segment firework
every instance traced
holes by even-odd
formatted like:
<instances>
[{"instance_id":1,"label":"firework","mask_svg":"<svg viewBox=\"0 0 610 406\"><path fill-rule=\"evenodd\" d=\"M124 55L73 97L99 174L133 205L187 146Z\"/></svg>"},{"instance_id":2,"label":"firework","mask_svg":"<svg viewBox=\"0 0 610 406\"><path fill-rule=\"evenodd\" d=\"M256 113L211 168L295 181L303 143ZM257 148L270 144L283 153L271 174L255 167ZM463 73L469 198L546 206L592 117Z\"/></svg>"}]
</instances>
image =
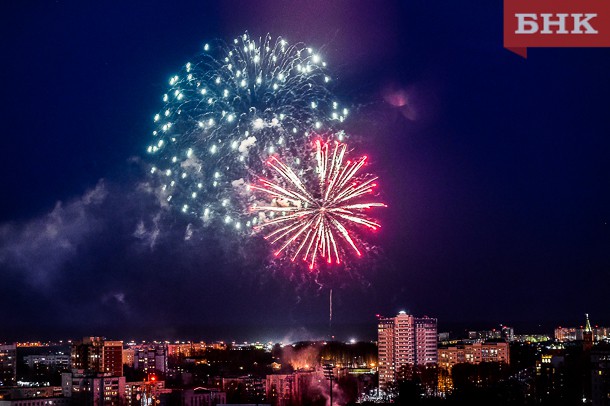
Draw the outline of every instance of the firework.
<instances>
[{"instance_id":1,"label":"firework","mask_svg":"<svg viewBox=\"0 0 610 406\"><path fill-rule=\"evenodd\" d=\"M300 176L290 167L275 157L271 157L267 162L278 180L260 179L259 183L249 186L264 196L270 204L254 205L251 211L258 212L261 220L254 230L260 232L268 230L264 236L276 249L275 256L286 253L292 261L301 258L308 263L310 269L314 269L318 258L324 259L327 263L341 263L345 254L350 250L360 257L361 251L357 231L358 227L376 231L381 225L366 214L367 210L376 207L385 207L385 204L367 199L376 186L377 177L358 174L367 160L366 156L354 161L346 160L346 144L337 142L323 142L315 140L315 176L307 177L305 172L299 172L305 176Z\"/></svg>"},{"instance_id":2,"label":"firework","mask_svg":"<svg viewBox=\"0 0 610 406\"><path fill-rule=\"evenodd\" d=\"M312 49L300 44L290 44L282 38L274 40L268 35L263 39L253 39L246 33L229 43L205 44L201 55L185 65L180 73L170 78L168 92L163 95L164 107L154 118L156 125L153 135L154 139L147 151L154 156L155 165L150 169L157 179L162 196L170 204L207 221L213 218L219 219L239 230L248 224L240 219L247 210L249 173L264 171L263 164L270 155L282 150L282 156L300 155L300 149L313 130L330 129L344 120L348 112L333 99L329 88L331 79L321 55Z\"/></svg>"}]
</instances>

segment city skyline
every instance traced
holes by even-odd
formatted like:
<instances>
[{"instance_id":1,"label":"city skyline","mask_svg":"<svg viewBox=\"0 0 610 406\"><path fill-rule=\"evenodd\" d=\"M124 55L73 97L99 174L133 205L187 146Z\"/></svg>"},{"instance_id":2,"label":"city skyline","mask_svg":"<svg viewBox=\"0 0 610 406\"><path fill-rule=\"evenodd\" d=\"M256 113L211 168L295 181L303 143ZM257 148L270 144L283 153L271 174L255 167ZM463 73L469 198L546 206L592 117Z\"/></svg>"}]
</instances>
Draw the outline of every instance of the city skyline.
<instances>
[{"instance_id":1,"label":"city skyline","mask_svg":"<svg viewBox=\"0 0 610 406\"><path fill-rule=\"evenodd\" d=\"M273 333L248 333L248 326L243 326L236 331L225 333L223 329L216 330L210 328L201 332L202 326L192 326L189 333L171 332L164 335L151 333L137 334L118 333L106 334L94 334L92 329L81 334L68 334L64 331L47 330L44 334L34 335L17 332L0 336L0 343L8 344L15 343L26 347L30 345L36 346L61 345L76 342L83 338L101 337L105 340L117 340L127 343L165 343L169 344L188 343L219 343L237 345L279 344L288 345L301 342L342 342L346 344L360 342L377 342L380 323L384 320L394 323L396 317L414 318L413 314L400 310L395 317L386 317L377 313L370 322L363 325L340 325L336 328L329 330L328 325L315 326L309 329L283 330L274 323L268 327L269 331L276 329ZM458 339L474 340L497 339L507 339L512 342L515 336L525 341L529 337L553 337L560 342L578 341L583 339L583 334L589 321L587 313L584 318L573 323L565 323L552 325L547 321L545 325L530 325L506 323L497 324L486 322L477 322L447 323L427 315L413 319L419 321L434 320L439 342ZM610 327L595 323L589 324L593 329L595 340L605 340L609 335Z\"/></svg>"},{"instance_id":2,"label":"city skyline","mask_svg":"<svg viewBox=\"0 0 610 406\"><path fill-rule=\"evenodd\" d=\"M160 1L112 5L87 5L69 1L44 4L2 4L0 15L4 60L0 72L7 80L0 116L3 127L0 155L0 286L0 341L84 336L235 339L321 338L333 331L337 337L374 338L377 314L392 315L401 311L438 318L439 330L491 328L504 322L520 333L551 333L559 325L579 326L588 312L593 324L610 325L606 288L610 282L610 122L607 118L610 56L606 49L533 49L526 60L502 48L501 4L462 3L454 5L391 1L381 8L367 2L314 2L277 7L275 2L186 2L176 6ZM332 74L337 98L351 109L345 125L358 147L356 156L367 154L387 207L379 211L380 228L369 242L380 249L359 262L358 270L322 274L318 279L290 277L267 263L268 249L255 237L240 245L174 210L162 208L146 188L146 150L169 78L209 40L228 40L247 30L253 36L281 36L319 48ZM332 331L329 327L329 289L333 289Z\"/></svg>"}]
</instances>

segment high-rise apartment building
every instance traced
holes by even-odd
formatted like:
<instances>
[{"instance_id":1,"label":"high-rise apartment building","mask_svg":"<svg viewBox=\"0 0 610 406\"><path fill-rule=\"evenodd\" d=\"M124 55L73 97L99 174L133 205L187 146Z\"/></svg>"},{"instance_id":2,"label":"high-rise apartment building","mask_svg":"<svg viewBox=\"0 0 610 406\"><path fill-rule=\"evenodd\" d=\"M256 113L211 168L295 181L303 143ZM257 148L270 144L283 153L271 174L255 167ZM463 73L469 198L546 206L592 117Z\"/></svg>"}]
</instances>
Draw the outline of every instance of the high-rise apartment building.
<instances>
[{"instance_id":1,"label":"high-rise apartment building","mask_svg":"<svg viewBox=\"0 0 610 406\"><path fill-rule=\"evenodd\" d=\"M8 345L0 345L0 386L12 386L16 385L16 367L17 363L16 348L17 348L15 344Z\"/></svg>"},{"instance_id":2,"label":"high-rise apartment building","mask_svg":"<svg viewBox=\"0 0 610 406\"><path fill-rule=\"evenodd\" d=\"M108 341L98 337L86 337L79 341L74 343L72 347L71 359L72 369L81 369L90 373L101 373L110 374L110 376L123 376L123 345L122 341Z\"/></svg>"},{"instance_id":3,"label":"high-rise apartment building","mask_svg":"<svg viewBox=\"0 0 610 406\"><path fill-rule=\"evenodd\" d=\"M609 349L599 348L592 351L590 357L592 371L591 369L592 403L594 405L606 406L610 405L610 398L608 395L610 392L610 353Z\"/></svg>"},{"instance_id":4,"label":"high-rise apartment building","mask_svg":"<svg viewBox=\"0 0 610 406\"><path fill-rule=\"evenodd\" d=\"M122 341L104 341L103 350L103 372L111 375L112 376L123 376L123 345Z\"/></svg>"},{"instance_id":5,"label":"high-rise apartment building","mask_svg":"<svg viewBox=\"0 0 610 406\"><path fill-rule=\"evenodd\" d=\"M162 343L153 343L140 346L138 348L134 348L134 369L145 371L147 373L156 373L165 374L168 368L167 351L167 345Z\"/></svg>"},{"instance_id":6,"label":"high-rise apartment building","mask_svg":"<svg viewBox=\"0 0 610 406\"><path fill-rule=\"evenodd\" d=\"M437 323L437 319L424 316L423 318L414 318L415 336L414 334L415 348L415 365L432 365L437 363L437 348L438 344Z\"/></svg>"},{"instance_id":7,"label":"high-rise apartment building","mask_svg":"<svg viewBox=\"0 0 610 406\"><path fill-rule=\"evenodd\" d=\"M102 364L103 340L99 337L86 337L79 341L75 341L72 345L71 352L71 368L95 372L102 372Z\"/></svg>"},{"instance_id":8,"label":"high-rise apartment building","mask_svg":"<svg viewBox=\"0 0 610 406\"><path fill-rule=\"evenodd\" d=\"M437 364L437 319L427 317L417 318L402 311L395 317L391 318L379 317L378 322L378 365L380 386L384 386L388 383L396 380L398 375L404 367L433 365Z\"/></svg>"}]
</instances>

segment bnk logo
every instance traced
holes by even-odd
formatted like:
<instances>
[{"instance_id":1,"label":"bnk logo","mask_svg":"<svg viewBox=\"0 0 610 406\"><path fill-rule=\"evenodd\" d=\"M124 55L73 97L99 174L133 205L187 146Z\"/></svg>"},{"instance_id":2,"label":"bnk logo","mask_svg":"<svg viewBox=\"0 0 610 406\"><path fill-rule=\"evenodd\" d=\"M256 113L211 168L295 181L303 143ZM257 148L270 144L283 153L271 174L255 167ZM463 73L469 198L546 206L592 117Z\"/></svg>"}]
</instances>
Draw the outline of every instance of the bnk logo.
<instances>
[{"instance_id":1,"label":"bnk logo","mask_svg":"<svg viewBox=\"0 0 610 406\"><path fill-rule=\"evenodd\" d=\"M504 47L522 56L527 58L527 47L610 47L610 1L590 0L504 0Z\"/></svg>"},{"instance_id":2,"label":"bnk logo","mask_svg":"<svg viewBox=\"0 0 610 406\"><path fill-rule=\"evenodd\" d=\"M598 34L597 30L593 28L590 21L597 16L596 12L587 14L577 13L568 14L562 13L555 14L543 13L539 15L534 13L516 13L515 16L518 21L518 29L514 32L517 34L534 34L539 32L542 34ZM569 19L571 23L570 30L567 29L568 25L565 21ZM540 30L539 17L542 22L542 30Z\"/></svg>"}]
</instances>

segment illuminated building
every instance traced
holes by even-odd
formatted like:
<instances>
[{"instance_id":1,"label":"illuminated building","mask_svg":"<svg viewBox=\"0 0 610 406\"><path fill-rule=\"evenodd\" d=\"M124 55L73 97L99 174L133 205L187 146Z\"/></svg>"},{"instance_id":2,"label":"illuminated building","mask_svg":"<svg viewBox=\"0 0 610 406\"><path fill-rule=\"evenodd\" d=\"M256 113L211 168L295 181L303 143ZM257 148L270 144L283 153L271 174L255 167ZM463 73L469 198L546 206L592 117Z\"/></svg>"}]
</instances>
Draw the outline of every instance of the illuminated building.
<instances>
[{"instance_id":1,"label":"illuminated building","mask_svg":"<svg viewBox=\"0 0 610 406\"><path fill-rule=\"evenodd\" d=\"M88 373L83 370L74 370L70 373L62 373L62 387L63 395L72 399L74 404L83 404L98 406L121 406L126 403L125 394L126 377L120 376L109 376L109 374L92 374Z\"/></svg>"},{"instance_id":2,"label":"illuminated building","mask_svg":"<svg viewBox=\"0 0 610 406\"><path fill-rule=\"evenodd\" d=\"M205 352L207 348L205 342L189 342L185 343L183 342L181 343L167 344L167 357L188 357Z\"/></svg>"},{"instance_id":3,"label":"illuminated building","mask_svg":"<svg viewBox=\"0 0 610 406\"><path fill-rule=\"evenodd\" d=\"M71 358L70 355L64 354L47 354L45 355L28 355L23 357L24 363L28 365L29 368L34 369L40 366L43 366L53 370L69 369L70 367Z\"/></svg>"},{"instance_id":4,"label":"illuminated building","mask_svg":"<svg viewBox=\"0 0 610 406\"><path fill-rule=\"evenodd\" d=\"M559 326L561 327L556 328L554 332L554 335L556 340L561 342L574 341L577 339L577 329L573 327L565 328L567 327L563 327Z\"/></svg>"},{"instance_id":5,"label":"illuminated building","mask_svg":"<svg viewBox=\"0 0 610 406\"><path fill-rule=\"evenodd\" d=\"M125 387L125 398L128 406L136 406L142 404L141 399L147 395L154 399L159 399L160 395L165 394L169 394L173 391L165 388L165 382L161 380L152 381L126 382Z\"/></svg>"},{"instance_id":6,"label":"illuminated building","mask_svg":"<svg viewBox=\"0 0 610 406\"><path fill-rule=\"evenodd\" d=\"M468 331L468 339L477 342L483 342L488 340L497 339L501 339L501 332L497 330L493 329L494 330Z\"/></svg>"},{"instance_id":7,"label":"illuminated building","mask_svg":"<svg viewBox=\"0 0 610 406\"><path fill-rule=\"evenodd\" d=\"M60 386L51 386L39 387L14 387L0 392L0 406L45 406L49 405L58 406L66 406L70 404L70 399L68 398L62 397L62 390Z\"/></svg>"},{"instance_id":8,"label":"illuminated building","mask_svg":"<svg viewBox=\"0 0 610 406\"><path fill-rule=\"evenodd\" d=\"M67 406L71 404L70 399L61 397L52 397L50 398L41 398L19 399L12 399L0 400L0 406L63 406Z\"/></svg>"},{"instance_id":9,"label":"illuminated building","mask_svg":"<svg viewBox=\"0 0 610 406\"><path fill-rule=\"evenodd\" d=\"M556 353L543 354L536 362L536 387L539 392L538 398L540 402L547 402L547 404L559 403L559 399L566 404L565 397L565 387L568 380L566 375L567 369L565 365L566 360L565 355L557 351L553 351Z\"/></svg>"},{"instance_id":10,"label":"illuminated building","mask_svg":"<svg viewBox=\"0 0 610 406\"><path fill-rule=\"evenodd\" d=\"M594 340L597 341L606 341L610 340L610 328L608 327L601 327L595 326L594 328L593 326Z\"/></svg>"},{"instance_id":11,"label":"illuminated building","mask_svg":"<svg viewBox=\"0 0 610 406\"><path fill-rule=\"evenodd\" d=\"M14 344L10 345L0 345L0 387L5 386L14 386L16 383L16 367L17 363L16 350L17 346Z\"/></svg>"},{"instance_id":12,"label":"illuminated building","mask_svg":"<svg viewBox=\"0 0 610 406\"><path fill-rule=\"evenodd\" d=\"M501 326L500 329L485 330L479 331L469 331L468 338L471 340L482 342L489 340L496 339L503 339L508 342L511 342L515 340L514 335L514 328L507 326Z\"/></svg>"},{"instance_id":13,"label":"illuminated building","mask_svg":"<svg viewBox=\"0 0 610 406\"><path fill-rule=\"evenodd\" d=\"M149 373L156 373L165 374L167 371L167 345L162 343L153 343L151 344L147 344L134 347L134 368Z\"/></svg>"},{"instance_id":14,"label":"illuminated building","mask_svg":"<svg viewBox=\"0 0 610 406\"><path fill-rule=\"evenodd\" d=\"M378 321L378 364L379 380L380 386L384 385L388 382L393 382L395 377L394 358L394 319L380 318Z\"/></svg>"},{"instance_id":15,"label":"illuminated building","mask_svg":"<svg viewBox=\"0 0 610 406\"><path fill-rule=\"evenodd\" d=\"M99 337L84 337L81 341L77 341L72 344L71 357L71 368L76 369L94 372L102 372L103 340Z\"/></svg>"},{"instance_id":16,"label":"illuminated building","mask_svg":"<svg viewBox=\"0 0 610 406\"><path fill-rule=\"evenodd\" d=\"M575 327L562 327L560 326L554 330L554 336L556 340L560 342L581 341L585 341L589 329L592 334L592 341L606 341L610 340L610 328L608 327L591 326L588 316L586 313L586 321L585 326Z\"/></svg>"},{"instance_id":17,"label":"illuminated building","mask_svg":"<svg viewBox=\"0 0 610 406\"><path fill-rule=\"evenodd\" d=\"M266 376L266 398L269 403L280 406L289 405L291 401L293 388L294 376L291 374L275 374Z\"/></svg>"},{"instance_id":18,"label":"illuminated building","mask_svg":"<svg viewBox=\"0 0 610 406\"><path fill-rule=\"evenodd\" d=\"M26 342L17 342L16 345L18 347L28 348L37 347L47 347L48 345L48 343L43 343L39 341L28 341Z\"/></svg>"},{"instance_id":19,"label":"illuminated building","mask_svg":"<svg viewBox=\"0 0 610 406\"><path fill-rule=\"evenodd\" d=\"M535 343L546 342L551 340L551 337L547 335L541 334L525 334L521 335L514 335L515 341L523 343Z\"/></svg>"},{"instance_id":20,"label":"illuminated building","mask_svg":"<svg viewBox=\"0 0 610 406\"><path fill-rule=\"evenodd\" d=\"M124 365L128 365L129 367L133 367L134 363L134 358L135 350L132 348L124 348L122 352L122 362Z\"/></svg>"},{"instance_id":21,"label":"illuminated building","mask_svg":"<svg viewBox=\"0 0 610 406\"><path fill-rule=\"evenodd\" d=\"M310 405L316 400L310 396L317 391L321 386L327 388L328 382L323 368L319 366L308 370L300 370L288 375L282 374L267 375L266 380L266 398L268 403L275 406L303 406ZM339 376L337 368L332 368L335 379ZM346 376L348 373L344 371L342 376Z\"/></svg>"},{"instance_id":22,"label":"illuminated building","mask_svg":"<svg viewBox=\"0 0 610 406\"><path fill-rule=\"evenodd\" d=\"M408 366L433 365L437 364L437 319L427 317L417 318L402 311L395 317L391 318L378 317L378 359L379 385L383 387L396 380L401 369Z\"/></svg>"},{"instance_id":23,"label":"illuminated building","mask_svg":"<svg viewBox=\"0 0 610 406\"><path fill-rule=\"evenodd\" d=\"M455 364L462 363L478 364L482 362L500 362L510 364L509 344L505 342L491 342L487 343L479 343L467 344L438 348L438 366L445 369L451 369Z\"/></svg>"},{"instance_id":24,"label":"illuminated building","mask_svg":"<svg viewBox=\"0 0 610 406\"><path fill-rule=\"evenodd\" d=\"M308 405L312 403L308 397L311 392L312 388L317 387L322 383L327 384L327 382L323 371L320 367L319 369L307 371L298 371L293 374L294 377L291 396L292 405ZM336 376L336 370L330 367L329 373L332 369L334 375Z\"/></svg>"},{"instance_id":25,"label":"illuminated building","mask_svg":"<svg viewBox=\"0 0 610 406\"><path fill-rule=\"evenodd\" d=\"M432 365L437 363L437 341L438 337L437 332L437 319L424 316L423 318L413 318L413 322L415 329L414 342L415 340L415 365Z\"/></svg>"},{"instance_id":26,"label":"illuminated building","mask_svg":"<svg viewBox=\"0 0 610 406\"><path fill-rule=\"evenodd\" d=\"M196 388L194 389L189 389L183 390L182 394L181 405L188 406L213 406L222 404L226 404L226 393L215 389Z\"/></svg>"},{"instance_id":27,"label":"illuminated building","mask_svg":"<svg viewBox=\"0 0 610 406\"><path fill-rule=\"evenodd\" d=\"M265 379L249 375L236 378L222 378L222 389L230 398L238 395L240 399L240 403L262 403L265 399L266 390L265 386L266 382Z\"/></svg>"},{"instance_id":28,"label":"illuminated building","mask_svg":"<svg viewBox=\"0 0 610 406\"><path fill-rule=\"evenodd\" d=\"M111 375L112 376L123 376L123 366L122 357L123 345L122 341L104 341L103 348L103 355L102 360L103 372Z\"/></svg>"},{"instance_id":29,"label":"illuminated building","mask_svg":"<svg viewBox=\"0 0 610 406\"><path fill-rule=\"evenodd\" d=\"M585 329L584 327L583 336L583 349L585 350L589 350L592 348L593 344L593 338L594 340L593 332L588 316L588 314L585 314L586 320Z\"/></svg>"},{"instance_id":30,"label":"illuminated building","mask_svg":"<svg viewBox=\"0 0 610 406\"><path fill-rule=\"evenodd\" d=\"M210 349L219 350L226 350L227 348L227 344L221 341L219 342L215 342L208 346Z\"/></svg>"},{"instance_id":31,"label":"illuminated building","mask_svg":"<svg viewBox=\"0 0 610 406\"><path fill-rule=\"evenodd\" d=\"M506 326L502 326L501 329L502 334L502 338L509 342L509 343L515 341L514 330L512 327Z\"/></svg>"},{"instance_id":32,"label":"illuminated building","mask_svg":"<svg viewBox=\"0 0 610 406\"><path fill-rule=\"evenodd\" d=\"M80 341L76 342L72 345L71 362L72 369L81 369L89 373L107 373L113 376L123 376L122 341L107 341L99 337L86 337Z\"/></svg>"},{"instance_id":33,"label":"illuminated building","mask_svg":"<svg viewBox=\"0 0 610 406\"><path fill-rule=\"evenodd\" d=\"M591 392L593 405L600 406L610 406L610 350L607 348L603 349L596 349L591 352Z\"/></svg>"}]
</instances>

